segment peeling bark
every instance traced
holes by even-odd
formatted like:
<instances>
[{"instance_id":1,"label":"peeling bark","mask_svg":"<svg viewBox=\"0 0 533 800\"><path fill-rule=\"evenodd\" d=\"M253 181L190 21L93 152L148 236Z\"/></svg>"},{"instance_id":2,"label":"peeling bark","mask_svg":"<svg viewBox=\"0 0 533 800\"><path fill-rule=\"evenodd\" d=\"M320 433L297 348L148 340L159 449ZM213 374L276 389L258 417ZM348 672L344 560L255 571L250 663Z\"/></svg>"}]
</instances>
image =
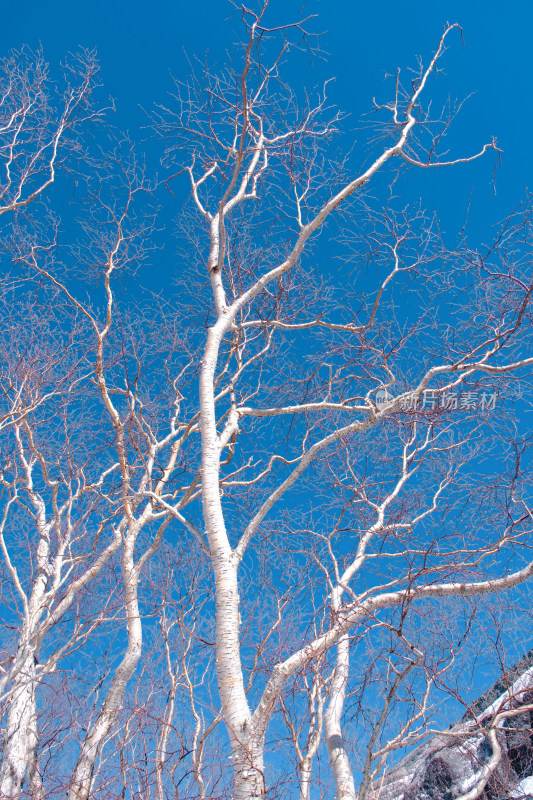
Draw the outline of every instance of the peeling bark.
<instances>
[{"instance_id":1,"label":"peeling bark","mask_svg":"<svg viewBox=\"0 0 533 800\"><path fill-rule=\"evenodd\" d=\"M0 770L0 797L6 800L11 800L20 797L28 763L35 758L36 736L35 683L36 685L34 653L27 647L20 655L17 666L17 672L11 691L11 700L7 717L3 747L2 762ZM37 776L34 772L33 784L37 783Z\"/></svg>"}]
</instances>

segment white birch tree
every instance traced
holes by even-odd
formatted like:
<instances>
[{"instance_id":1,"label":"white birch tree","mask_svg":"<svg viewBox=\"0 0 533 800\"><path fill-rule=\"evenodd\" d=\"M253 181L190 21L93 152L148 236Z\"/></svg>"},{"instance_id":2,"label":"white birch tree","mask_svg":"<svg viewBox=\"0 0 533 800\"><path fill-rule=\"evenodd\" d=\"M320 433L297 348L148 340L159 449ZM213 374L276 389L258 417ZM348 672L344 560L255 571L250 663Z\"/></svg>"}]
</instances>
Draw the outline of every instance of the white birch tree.
<instances>
[{"instance_id":1,"label":"white birch tree","mask_svg":"<svg viewBox=\"0 0 533 800\"><path fill-rule=\"evenodd\" d=\"M237 800L281 795L279 772L294 757L299 779L286 793L306 800L322 794L328 779L338 800L375 798L398 751L437 733L431 718L434 694L456 662L455 650L434 664L413 618L442 601L462 607L473 598L504 596L533 575L526 439L502 397L512 383L520 396L531 366L530 211L521 208L486 248L447 244L424 211L394 197L379 202L384 184L397 183L401 170L450 168L500 155L495 141L481 138L478 152L440 155L449 120L431 113L431 83L459 26L446 26L431 57L405 85L399 72L390 102L376 105L383 141L369 154L332 158L342 117L328 108L327 87L303 100L283 79L284 60L310 41L310 19L280 26L266 1L258 12L238 8L246 38L227 71L206 71L175 87L174 96L152 114L155 130L165 141L163 193L187 179L192 210L182 212L182 235L189 244L175 271L179 290L155 298L131 277L134 292L125 295L119 282L139 269L157 229L141 198L158 192L127 142L114 143L105 159L83 154L85 170L81 243L66 253L57 245L60 225L45 206L64 132L84 88L68 95L64 111L30 135L25 167L12 178L17 119L29 118L7 104L5 210L13 213L5 250L12 262L12 298L35 315L15 355L5 343L2 552L8 629L13 630L1 677L4 724L0 794L6 798L178 797L219 797L228 792ZM84 692L64 688L74 707L68 723L47 713L48 741L40 734L47 677L61 671L77 649L90 660L104 639L113 653ZM481 726L493 752L463 793L465 800L480 797L502 762L497 727L526 708L521 692L519 710L510 707L509 692ZM360 654L381 639L394 643L375 662L387 665L370 725L363 700L371 669ZM43 326L31 292L46 292L56 326ZM345 706L358 697L359 761ZM62 768L55 785L39 753ZM45 222L37 226L28 212L38 206ZM335 274L331 253L344 257L344 267ZM51 755L57 738L63 755ZM400 707L397 729L389 720Z\"/></svg>"},{"instance_id":2,"label":"white birch tree","mask_svg":"<svg viewBox=\"0 0 533 800\"><path fill-rule=\"evenodd\" d=\"M391 143L355 177L341 178L333 191L321 185L325 169L315 154L320 141L331 135L335 122L321 122L325 101L288 123L293 97L285 95L267 105L266 98L279 78L279 56L269 64L256 54L262 38L273 32L264 22L267 6L258 14L242 9L249 34L240 75L202 77L206 101L180 93L181 116L175 125L192 141L193 157L188 167L194 202L205 223L209 254L206 264L211 283L214 309L203 352L200 385L203 517L215 582L217 675L222 708L232 747L235 798L263 797L266 791L264 744L267 727L288 681L311 660L336 646L337 661L323 721L338 798L355 797L354 779L341 738L343 699L349 672L349 635L357 626L387 610L427 598L465 597L512 588L530 577L533 565L524 549L524 564L489 577L474 569L516 537L515 528L529 522L529 513L518 502L517 517L485 544L465 549L459 562L452 553L416 568L416 551L430 552L415 533L438 507L440 498L456 478L453 451L464 444L449 437L448 425L437 428L430 419L409 421L402 438L397 474L378 502L347 463L354 501L368 505L368 523L359 533L352 554L330 552L334 570L328 569L331 617L323 632L290 651L271 668L257 702L249 703L239 632L241 583L240 572L261 526L289 497L305 474L341 442L345 447L401 412L411 395L439 400L479 375L502 375L524 369L532 363L519 346L513 357L507 346L524 321L532 287L524 283L522 298L513 313L482 334L450 351L435 352L429 360L422 358L409 383L393 397L388 391L402 384L385 347L378 355L370 338L388 288L402 271L418 271L426 259L431 260L431 241L419 244L413 261L405 254L409 230L400 231L397 220L390 220L391 243L379 243L391 264L373 290L358 320L344 320L332 302L316 312L286 315L280 299L293 271L299 270L297 281L306 282L305 250L339 206L354 197L394 161L421 168L456 167L496 148L493 142L481 146L479 152L441 161L432 146L424 156L419 140L430 126L423 104L428 81L455 26L446 29L432 59L405 93L398 79L394 101L383 107L391 116ZM272 405L261 406L261 383L252 390L253 406L239 388L245 368L272 348L275 335L304 332L337 334L339 342L355 337L377 360L381 374L369 376L367 392L349 388L351 379L337 363L317 388L286 404L279 389L264 394L282 397ZM239 276L232 245L246 219L246 205L266 203L271 214L284 187L283 203L293 192L294 231L277 262L269 253L245 280ZM221 468L222 455L229 446L231 455L248 421L285 417L306 419L304 426L293 422L292 437L301 429L301 445L290 449L293 458L282 458L273 447L264 468L254 471L249 462L241 462L239 481L227 480ZM407 573L384 572L382 579L359 590L353 588L363 570L373 563L385 540L409 531L414 563ZM395 507L428 454L450 453L449 465L442 471L425 503L396 519ZM234 514L223 501L233 484L254 486L258 503L253 512ZM289 172L288 185L268 181L277 159ZM263 331L262 347L246 359L254 334ZM309 370L314 377L329 364L326 355ZM272 301L271 309L260 308L264 297ZM304 21L294 27L304 36ZM527 526L518 537L525 545ZM277 459L286 469L274 470Z\"/></svg>"}]
</instances>

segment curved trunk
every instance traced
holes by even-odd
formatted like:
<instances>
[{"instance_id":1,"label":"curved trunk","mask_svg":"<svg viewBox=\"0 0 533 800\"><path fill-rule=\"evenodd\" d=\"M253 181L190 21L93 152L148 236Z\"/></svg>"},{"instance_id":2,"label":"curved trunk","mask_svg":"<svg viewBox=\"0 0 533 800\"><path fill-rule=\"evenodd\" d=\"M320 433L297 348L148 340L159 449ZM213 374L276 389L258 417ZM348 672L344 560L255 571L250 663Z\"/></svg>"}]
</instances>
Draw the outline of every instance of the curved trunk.
<instances>
[{"instance_id":1,"label":"curved trunk","mask_svg":"<svg viewBox=\"0 0 533 800\"><path fill-rule=\"evenodd\" d=\"M263 736L256 733L252 725L252 718L245 690L240 656L239 623L238 560L234 558L226 530L219 488L220 456L220 444L216 426L216 417L214 397L214 377L220 344L224 331L225 319L209 330L200 379L200 395L202 450L202 496L204 520L210 551L216 587L216 661L218 684L224 718L231 743L234 773L234 800L246 800L265 797L265 784L263 770Z\"/></svg>"}]
</instances>

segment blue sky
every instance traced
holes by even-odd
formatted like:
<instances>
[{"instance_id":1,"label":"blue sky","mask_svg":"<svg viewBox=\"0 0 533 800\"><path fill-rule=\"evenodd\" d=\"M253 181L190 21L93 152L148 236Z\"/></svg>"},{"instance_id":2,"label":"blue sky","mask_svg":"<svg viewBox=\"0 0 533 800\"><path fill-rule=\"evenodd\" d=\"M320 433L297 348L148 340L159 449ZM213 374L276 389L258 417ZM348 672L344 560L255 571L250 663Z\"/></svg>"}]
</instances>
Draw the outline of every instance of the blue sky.
<instances>
[{"instance_id":1,"label":"blue sky","mask_svg":"<svg viewBox=\"0 0 533 800\"><path fill-rule=\"evenodd\" d=\"M336 79L330 90L331 100L351 115L347 126L356 124L371 107L372 97L388 97L383 75L414 65L417 54L428 58L446 21L456 21L464 27L465 47L456 35L443 64L447 74L438 79L439 92L461 99L474 92L455 126L450 142L458 155L462 144L468 152L495 135L505 154L497 175L496 194L491 183L494 160L491 155L481 164L417 175L414 191L424 197L424 204L438 208L450 230L461 223L472 191L472 224L482 239L482 226L501 219L524 195L533 168L533 152L530 145L533 124L530 47L533 24L533 1L519 0L505 4L495 0L460 2L356 2L352 0L308 0L302 11L301 3L272 0L271 19L282 22L301 14L319 14L310 26L325 33L319 42L329 56L327 62L313 62L304 55L292 63L287 74L293 83L313 85L330 76ZM50 1L45 3L34 0L4 6L0 38L2 52L25 43L35 48L40 42L52 65L80 45L98 50L105 92L116 100L118 113L117 123L137 138L145 117L140 109L164 100L171 83L169 72L182 77L188 69L184 53L201 56L208 50L211 61L220 62L231 44L237 21L227 0L192 2L158 0L148 3L137 0ZM364 144L365 131L358 131L358 143Z\"/></svg>"},{"instance_id":2,"label":"blue sky","mask_svg":"<svg viewBox=\"0 0 533 800\"><path fill-rule=\"evenodd\" d=\"M436 209L445 229L451 236L462 224L471 197L471 235L478 242L490 240L492 226L508 214L524 197L533 169L531 83L533 70L530 56L533 25L533 0L515 0L507 4L469 0L438 3L384 0L374 4L345 0L309 0L301 11L301 3L288 0L271 0L271 21L282 23L307 14L319 14L308 26L324 33L319 42L328 60L312 59L304 53L287 66L286 78L300 89L305 83L311 88L329 78L335 78L329 89L331 101L347 113L345 142L348 148L356 138L355 163L365 164L367 132L358 123L372 107L372 98L389 99L391 86L384 84L384 76L415 65L419 54L427 64L446 22L457 22L463 26L465 45L457 33L451 37L449 50L442 63L445 73L428 88L439 99L448 95L461 100L472 93L450 136L451 158L472 154L494 135L503 151L502 162L493 183L495 156L491 153L476 163L439 171L412 171L403 179L411 200L420 196L430 211ZM31 1L5 6L0 36L2 52L25 45L35 48L42 45L46 58L54 65L80 46L98 50L104 95L113 96L117 109L116 124L140 140L147 134L140 127L147 121L141 108L150 109L154 103L163 102L172 85L170 73L183 78L188 70L186 55L202 57L207 50L211 62L222 63L238 29L238 17L227 0L182 1L154 0L149 3L136 0ZM184 180L174 200L165 192L166 215L176 215L188 192Z\"/></svg>"}]
</instances>

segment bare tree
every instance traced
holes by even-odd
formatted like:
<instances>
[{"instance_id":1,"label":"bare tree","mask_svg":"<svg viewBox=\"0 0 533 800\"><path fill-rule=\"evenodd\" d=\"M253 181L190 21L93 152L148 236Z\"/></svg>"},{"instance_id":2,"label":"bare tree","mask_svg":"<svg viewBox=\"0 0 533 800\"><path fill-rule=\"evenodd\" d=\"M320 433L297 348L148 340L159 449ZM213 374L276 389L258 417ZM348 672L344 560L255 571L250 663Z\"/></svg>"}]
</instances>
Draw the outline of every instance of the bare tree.
<instances>
[{"instance_id":1,"label":"bare tree","mask_svg":"<svg viewBox=\"0 0 533 800\"><path fill-rule=\"evenodd\" d=\"M432 56L405 85L398 72L391 102L375 105L379 131L370 156L333 158L342 117L328 107L327 86L303 99L283 79L284 60L297 48L312 47L310 18L279 26L265 1L259 12L238 8L246 38L226 71L201 70L152 115L156 133L165 140L166 189L188 177L192 210L183 210L180 237L187 248L177 271L179 294L155 298L135 283L135 299L122 288L145 260L156 225L145 201L158 192L128 141L106 141L105 155L76 150L84 165L82 234L69 250L62 248L46 198L62 140L85 89L69 94L63 112L32 124L29 110L17 114L30 129L23 169L13 179L16 109L7 120L6 209L13 213L4 242L13 264L9 304L29 320L16 349L5 343L2 547L10 639L2 674L5 725L1 796L136 797L210 797L321 796L330 781L339 800L378 798L401 749L436 734L435 699L454 669L471 626L486 613L481 602L453 646L435 623L425 631L417 616L444 602L460 610L474 597L502 596L533 575L526 439L505 395L527 391L532 288L527 255L532 237L529 207L513 213L489 246L447 242L425 212L380 191L406 169L460 168L466 162L499 156L494 139L475 152L440 157L450 118L431 115L430 82L459 26L446 26ZM529 695L510 689L491 714L453 731L454 739L487 738L493 751L462 789L465 800L480 797L497 773L504 782L499 732L504 721L529 711ZM43 740L39 696L60 683L72 715ZM69 673L72 654L99 662L97 676L75 690ZM329 268L326 231L343 261L340 273ZM54 786L51 779L58 741L62 748L61 778ZM389 800L411 796L411 776ZM296 764L297 788L287 773ZM42 323L44 302L53 309Z\"/></svg>"},{"instance_id":2,"label":"bare tree","mask_svg":"<svg viewBox=\"0 0 533 800\"><path fill-rule=\"evenodd\" d=\"M265 114L265 98L278 78L279 55L269 64L255 55L257 42L272 32L263 22L266 8L258 15L242 10L249 33L241 74L204 78L206 100L186 103L191 94L180 95L182 115L176 124L192 141L193 157L188 169L194 200L208 230L209 253L207 262L216 313L207 334L200 379L203 517L216 584L218 686L232 748L236 798L260 797L265 793L264 737L273 712L287 683L303 666L335 645L339 653L325 716L327 741L339 798L354 796L355 788L340 737L343 698L348 675L349 631L388 608L401 608L423 598L475 595L509 588L529 578L533 567L524 550L525 562L514 570L485 575L478 570L491 555L525 540L530 513L518 502L516 515L486 544L439 547L440 558L429 558L435 542L419 539L427 518L437 513L440 498L454 481L458 467L455 451L466 444L452 435L453 421L437 424L431 414L400 416L408 397L430 397L434 405L478 375L500 376L528 366L532 360L520 354L519 332L526 315L532 286L522 283L521 299L492 324L477 323L474 342L443 343L417 364L408 383L400 371L402 340L397 354L381 334L377 323L387 289L401 271L420 272L436 255L430 239L415 244L410 255L411 219L387 218L390 240L382 234L378 249L390 265L357 320L344 319L332 301L317 313L306 311L288 318L283 305L292 271L299 271L297 282L306 282L305 250L313 235L321 229L336 208L358 192L395 158L418 167L444 166L431 146L426 157L418 141L431 127L422 105L424 92L454 26L445 30L434 57L405 93L398 80L394 101L383 108L392 115L391 144L355 178L340 179L340 188L329 194L316 154L317 144L332 135L334 122L322 122L323 101L290 124L287 117L295 99L287 92L275 101L282 114ZM329 537L327 579L330 590L331 621L322 634L290 649L271 669L255 708L249 705L239 633L240 570L255 536L308 470L315 469L339 444L348 451L343 471L353 494L352 503L363 506L364 525L358 526L352 553L342 537L337 555ZM267 357L276 336L302 333L334 334L336 352L356 341L363 363L348 373L330 345L309 369L306 390L285 402L280 386L276 386L277 403L263 406L261 376L250 388L243 386L244 369ZM232 252L249 202L277 204L271 192L278 191L284 208L292 192L296 230L276 265L275 254L260 255L247 282L237 271L243 257ZM238 481L223 475L220 458L227 447L231 456L246 424L291 417L290 459L278 453L275 431L265 437L270 441L270 455L261 469L243 457ZM357 474L354 440L384 424L390 430L386 445L392 468L381 491L371 491ZM401 500L414 476L435 459L440 462L426 496L402 509ZM235 484L253 486L256 509L239 517L236 530L228 496ZM269 168L278 161L287 166L288 184L270 182ZM369 565L378 577L358 591L351 587ZM491 143L472 156L462 154L446 164L451 167L480 156L495 145ZM393 541L404 542L407 570L395 569L401 550ZM351 382L365 374L368 390L362 394ZM374 566L378 555L395 567ZM372 352L373 369L363 365ZM304 36L304 21L294 27ZM394 398L387 391L402 386ZM261 344L251 345L261 331ZM516 356L509 353L511 338ZM368 484L377 482L371 472Z\"/></svg>"}]
</instances>

